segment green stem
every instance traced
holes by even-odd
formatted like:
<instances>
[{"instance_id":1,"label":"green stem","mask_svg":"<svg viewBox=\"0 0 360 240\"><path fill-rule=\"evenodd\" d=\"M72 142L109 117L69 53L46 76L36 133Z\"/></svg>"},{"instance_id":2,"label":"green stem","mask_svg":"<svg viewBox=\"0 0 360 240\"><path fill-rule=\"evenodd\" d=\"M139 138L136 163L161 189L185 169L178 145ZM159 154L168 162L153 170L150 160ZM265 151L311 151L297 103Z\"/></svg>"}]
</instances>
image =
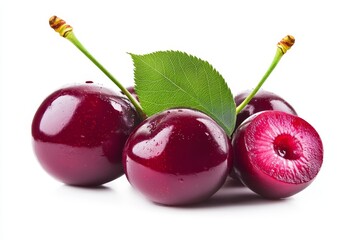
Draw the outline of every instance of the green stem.
<instances>
[{"instance_id":1,"label":"green stem","mask_svg":"<svg viewBox=\"0 0 360 240\"><path fill-rule=\"evenodd\" d=\"M242 103L236 107L236 114L239 114L243 109L257 93L261 87L278 63L283 55L282 51L278 48L277 50L274 58L273 61L264 75L260 81L257 85L248 96L244 99Z\"/></svg>"},{"instance_id":2,"label":"green stem","mask_svg":"<svg viewBox=\"0 0 360 240\"><path fill-rule=\"evenodd\" d=\"M275 68L281 59L282 57L287 51L293 45L295 40L292 36L288 35L285 37L278 43L277 50L272 62L262 78L257 85L248 96L244 99L242 103L236 107L236 115L240 113L256 94L269 76Z\"/></svg>"},{"instance_id":3,"label":"green stem","mask_svg":"<svg viewBox=\"0 0 360 240\"><path fill-rule=\"evenodd\" d=\"M87 50L81 43L74 34L71 26L66 24L66 22L59 18L55 16L54 16L49 19L50 26L62 36L67 39L72 43L89 59L121 90L128 98L134 106L136 110L142 119L146 119L146 115L143 110L140 104L133 96L110 72L91 55Z\"/></svg>"}]
</instances>

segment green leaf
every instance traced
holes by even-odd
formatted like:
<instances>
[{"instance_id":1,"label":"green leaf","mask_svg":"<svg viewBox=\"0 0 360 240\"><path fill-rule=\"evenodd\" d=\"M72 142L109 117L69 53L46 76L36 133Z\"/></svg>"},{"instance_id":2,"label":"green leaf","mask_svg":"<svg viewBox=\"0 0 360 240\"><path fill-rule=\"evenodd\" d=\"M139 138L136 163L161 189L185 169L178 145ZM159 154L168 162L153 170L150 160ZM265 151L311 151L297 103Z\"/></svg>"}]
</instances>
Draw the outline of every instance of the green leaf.
<instances>
[{"instance_id":1,"label":"green leaf","mask_svg":"<svg viewBox=\"0 0 360 240\"><path fill-rule=\"evenodd\" d=\"M224 79L209 63L198 58L182 52L176 51L161 51L143 55L130 54L134 63L135 89L145 113L149 116L167 109L172 108L180 107L196 109L205 113L214 119L225 131L230 136L234 130L235 124L235 103L231 92Z\"/></svg>"}]
</instances>

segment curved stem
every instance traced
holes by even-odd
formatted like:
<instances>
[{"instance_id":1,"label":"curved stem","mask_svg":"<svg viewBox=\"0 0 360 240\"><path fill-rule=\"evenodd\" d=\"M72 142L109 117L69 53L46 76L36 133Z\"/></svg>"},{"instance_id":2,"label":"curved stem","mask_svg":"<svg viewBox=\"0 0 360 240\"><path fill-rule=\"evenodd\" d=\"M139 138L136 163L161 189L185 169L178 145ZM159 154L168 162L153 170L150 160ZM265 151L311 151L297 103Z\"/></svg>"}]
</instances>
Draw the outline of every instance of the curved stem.
<instances>
[{"instance_id":1,"label":"curved stem","mask_svg":"<svg viewBox=\"0 0 360 240\"><path fill-rule=\"evenodd\" d=\"M268 77L276 66L280 60L283 55L281 51L282 50L277 49L275 56L273 61L264 75L257 85L251 92L243 101L240 105L236 107L236 114L238 114L250 101L256 94L259 90Z\"/></svg>"},{"instance_id":2,"label":"curved stem","mask_svg":"<svg viewBox=\"0 0 360 240\"><path fill-rule=\"evenodd\" d=\"M128 98L134 106L136 110L142 119L146 119L146 115L143 110L140 104L126 88L104 67L101 63L97 61L95 57L92 56L76 37L71 26L66 24L66 22L59 18L55 16L53 16L49 21L51 27L62 36L67 39L72 43L91 61L121 90Z\"/></svg>"},{"instance_id":3,"label":"curved stem","mask_svg":"<svg viewBox=\"0 0 360 240\"><path fill-rule=\"evenodd\" d=\"M274 57L272 62L262 78L257 85L252 91L243 101L240 105L236 107L236 114L239 114L245 107L256 94L259 90L263 84L275 68L282 57L291 47L294 44L295 40L293 36L289 35L285 37L278 43L276 53Z\"/></svg>"}]
</instances>

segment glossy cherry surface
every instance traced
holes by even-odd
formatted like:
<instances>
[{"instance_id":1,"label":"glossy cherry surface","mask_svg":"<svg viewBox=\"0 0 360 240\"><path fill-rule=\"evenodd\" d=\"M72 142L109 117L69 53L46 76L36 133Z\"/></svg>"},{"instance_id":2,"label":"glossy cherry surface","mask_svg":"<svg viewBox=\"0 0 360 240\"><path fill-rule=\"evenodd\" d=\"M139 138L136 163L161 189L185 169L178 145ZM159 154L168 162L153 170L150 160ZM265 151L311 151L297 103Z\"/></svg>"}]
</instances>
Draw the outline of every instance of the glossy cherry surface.
<instances>
[{"instance_id":1,"label":"glossy cherry surface","mask_svg":"<svg viewBox=\"0 0 360 240\"><path fill-rule=\"evenodd\" d=\"M268 91L263 90L259 90L256 94L245 107L237 116L236 123L236 128L246 119L250 116L258 112L269 110L275 110L289 113L290 114L297 115L295 109L286 101L282 98L276 94ZM248 90L236 95L234 99L237 106L241 104L245 98L249 95L250 91Z\"/></svg>"},{"instance_id":2,"label":"glossy cherry surface","mask_svg":"<svg viewBox=\"0 0 360 240\"><path fill-rule=\"evenodd\" d=\"M149 199L157 203L168 205L178 205L194 203L207 199L215 193L223 184L228 174L232 161L232 154L230 140L222 129L216 122L206 115L198 111L187 109L172 109L167 111L151 116L141 124L132 134L129 138L124 148L123 161L126 176L133 187L138 190Z\"/></svg>"},{"instance_id":3,"label":"glossy cherry surface","mask_svg":"<svg viewBox=\"0 0 360 240\"><path fill-rule=\"evenodd\" d=\"M300 117L290 114L278 111L266 111L254 115L247 119L236 131L233 136L232 142L234 151L234 164L235 172L244 184L263 197L276 199L289 197L299 192L308 186L314 179L320 170L323 160L323 146L319 135L315 129L308 123Z\"/></svg>"},{"instance_id":4,"label":"glossy cherry surface","mask_svg":"<svg viewBox=\"0 0 360 240\"><path fill-rule=\"evenodd\" d=\"M125 142L132 131L139 122L138 115L129 101L113 91L109 89L88 82L85 84L73 85L58 90L49 95L42 103L35 114L32 124L32 132L34 152L43 168L51 175L62 182L70 185L87 186L93 186L100 185L115 179L123 175L122 152Z\"/></svg>"}]
</instances>

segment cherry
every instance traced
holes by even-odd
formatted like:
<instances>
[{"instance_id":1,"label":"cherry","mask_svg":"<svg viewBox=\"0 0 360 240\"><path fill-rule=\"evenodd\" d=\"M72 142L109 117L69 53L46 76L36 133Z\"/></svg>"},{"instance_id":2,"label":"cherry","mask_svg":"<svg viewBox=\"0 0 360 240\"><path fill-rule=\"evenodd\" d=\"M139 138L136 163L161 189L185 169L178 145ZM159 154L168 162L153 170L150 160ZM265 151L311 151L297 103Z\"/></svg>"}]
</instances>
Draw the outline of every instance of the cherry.
<instances>
[{"instance_id":1,"label":"cherry","mask_svg":"<svg viewBox=\"0 0 360 240\"><path fill-rule=\"evenodd\" d=\"M314 179L320 170L323 160L323 146L319 135L313 127L300 117L280 111L265 111L253 115L246 120L236 131L233 136L232 142L234 151L234 168L237 175L245 185L258 194L266 198L276 199L289 197L305 189Z\"/></svg>"},{"instance_id":2,"label":"cherry","mask_svg":"<svg viewBox=\"0 0 360 240\"><path fill-rule=\"evenodd\" d=\"M59 89L48 96L39 107L33 119L32 125L33 147L36 155L40 163L46 171L57 179L66 184L82 186L97 186L113 180L123 175L122 158L122 152L125 142L132 131L140 121L137 113L131 103L125 98L109 89L88 82L84 84L74 85Z\"/></svg>"},{"instance_id":3,"label":"cherry","mask_svg":"<svg viewBox=\"0 0 360 240\"><path fill-rule=\"evenodd\" d=\"M256 94L245 107L242 111L237 114L236 125L235 129L246 119L250 116L258 112L269 110L276 110L286 112L290 114L297 115L295 109L286 101L278 95L274 93L263 90L259 90ZM250 90L239 93L241 94L236 95L234 99L237 106L241 104L250 93Z\"/></svg>"},{"instance_id":4,"label":"cherry","mask_svg":"<svg viewBox=\"0 0 360 240\"><path fill-rule=\"evenodd\" d=\"M213 120L203 113L189 109L172 109L154 115L142 122L129 138L125 146L123 154L123 164L127 178L132 186L152 201L158 203L166 205L180 205L194 203L207 199L215 193L223 184L232 164L232 154L230 140L222 128Z\"/></svg>"},{"instance_id":5,"label":"cherry","mask_svg":"<svg viewBox=\"0 0 360 240\"><path fill-rule=\"evenodd\" d=\"M74 85L57 90L48 96L39 107L34 117L32 125L32 131L34 151L40 163L48 173L66 184L82 186L97 186L115 179L124 174L122 164L122 153L125 142L134 128L145 116L140 105L136 100L85 48L74 35L73 28L60 18L54 16L49 19L50 26L63 37L67 39L72 43L94 63L109 79L113 81L128 98L124 98L109 89L95 85L91 82L84 84Z\"/></svg>"}]
</instances>

